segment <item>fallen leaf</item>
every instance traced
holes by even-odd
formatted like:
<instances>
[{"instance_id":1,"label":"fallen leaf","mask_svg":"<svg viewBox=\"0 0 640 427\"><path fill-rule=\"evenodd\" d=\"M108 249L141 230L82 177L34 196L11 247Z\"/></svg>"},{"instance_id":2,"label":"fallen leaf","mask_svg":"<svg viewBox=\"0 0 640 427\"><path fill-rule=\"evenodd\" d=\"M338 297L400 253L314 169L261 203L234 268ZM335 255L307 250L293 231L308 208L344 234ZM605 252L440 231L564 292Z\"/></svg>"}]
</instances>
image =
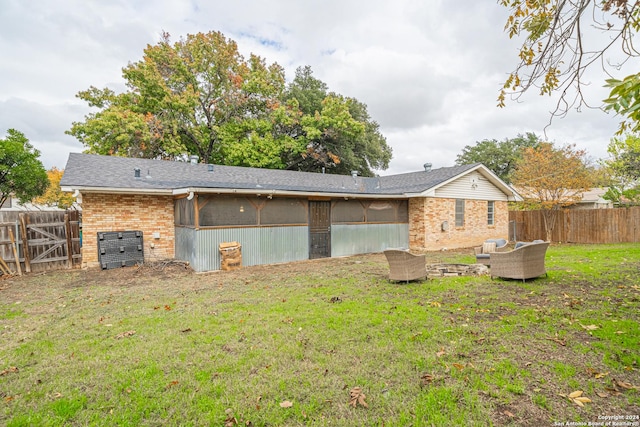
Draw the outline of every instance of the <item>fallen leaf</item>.
<instances>
[{"instance_id":1,"label":"fallen leaf","mask_svg":"<svg viewBox=\"0 0 640 427\"><path fill-rule=\"evenodd\" d=\"M588 403L592 402L591 399L590 399L586 397L578 397L573 400L579 401L583 403Z\"/></svg>"},{"instance_id":2,"label":"fallen leaf","mask_svg":"<svg viewBox=\"0 0 640 427\"><path fill-rule=\"evenodd\" d=\"M637 387L627 382L619 381L621 380L615 380L614 378L614 384L619 387L629 390L634 389L638 388Z\"/></svg>"},{"instance_id":3,"label":"fallen leaf","mask_svg":"<svg viewBox=\"0 0 640 427\"><path fill-rule=\"evenodd\" d=\"M349 405L354 407L355 408L358 404L366 408L368 407L368 405L365 400L366 396L362 393L362 389L359 387L354 387L350 392L350 398Z\"/></svg>"},{"instance_id":4,"label":"fallen leaf","mask_svg":"<svg viewBox=\"0 0 640 427\"><path fill-rule=\"evenodd\" d=\"M280 403L279 406L283 408L289 408L293 406L293 403L289 401L284 401Z\"/></svg>"},{"instance_id":5,"label":"fallen leaf","mask_svg":"<svg viewBox=\"0 0 640 427\"><path fill-rule=\"evenodd\" d=\"M429 303L432 307L441 307L441 303L440 303L436 301L433 301Z\"/></svg>"},{"instance_id":6,"label":"fallen leaf","mask_svg":"<svg viewBox=\"0 0 640 427\"><path fill-rule=\"evenodd\" d=\"M16 367L10 367L0 372L0 376L2 376L6 375L10 373L16 373L18 372L18 368Z\"/></svg>"},{"instance_id":7,"label":"fallen leaf","mask_svg":"<svg viewBox=\"0 0 640 427\"><path fill-rule=\"evenodd\" d=\"M583 391L579 390L578 390L569 394L568 397L572 399L579 397L583 395Z\"/></svg>"},{"instance_id":8,"label":"fallen leaf","mask_svg":"<svg viewBox=\"0 0 640 427\"><path fill-rule=\"evenodd\" d=\"M135 335L136 331L131 330L129 331L123 332L115 336L116 339L119 339L132 336Z\"/></svg>"},{"instance_id":9,"label":"fallen leaf","mask_svg":"<svg viewBox=\"0 0 640 427\"><path fill-rule=\"evenodd\" d=\"M421 376L420 381L421 386L425 386L431 383L435 380L435 376L427 373Z\"/></svg>"},{"instance_id":10,"label":"fallen leaf","mask_svg":"<svg viewBox=\"0 0 640 427\"><path fill-rule=\"evenodd\" d=\"M224 426L227 427L232 427L238 424L238 422L236 418L229 414L225 420L225 422Z\"/></svg>"},{"instance_id":11,"label":"fallen leaf","mask_svg":"<svg viewBox=\"0 0 640 427\"><path fill-rule=\"evenodd\" d=\"M441 357L445 355L447 353L444 350L444 348L440 348L442 349L438 352L436 354L437 357Z\"/></svg>"},{"instance_id":12,"label":"fallen leaf","mask_svg":"<svg viewBox=\"0 0 640 427\"><path fill-rule=\"evenodd\" d=\"M596 373L594 376L594 378L599 379L604 377L608 375L609 373L610 372L606 372L604 373Z\"/></svg>"},{"instance_id":13,"label":"fallen leaf","mask_svg":"<svg viewBox=\"0 0 640 427\"><path fill-rule=\"evenodd\" d=\"M586 330L592 331L595 330L599 329L599 327L593 324L587 326L580 324L580 326Z\"/></svg>"},{"instance_id":14,"label":"fallen leaf","mask_svg":"<svg viewBox=\"0 0 640 427\"><path fill-rule=\"evenodd\" d=\"M171 381L166 387L165 385L165 390L169 390L168 389L179 384L179 381L175 380L173 381Z\"/></svg>"},{"instance_id":15,"label":"fallen leaf","mask_svg":"<svg viewBox=\"0 0 640 427\"><path fill-rule=\"evenodd\" d=\"M562 346L566 346L566 342L556 337L557 338L547 338L547 340L553 341L561 345Z\"/></svg>"},{"instance_id":16,"label":"fallen leaf","mask_svg":"<svg viewBox=\"0 0 640 427\"><path fill-rule=\"evenodd\" d=\"M576 404L581 407L584 407L584 404L580 401L576 399L572 399L572 401Z\"/></svg>"},{"instance_id":17,"label":"fallen leaf","mask_svg":"<svg viewBox=\"0 0 640 427\"><path fill-rule=\"evenodd\" d=\"M605 387L605 390L610 391L613 396L617 396L621 394L619 390L617 388L613 387Z\"/></svg>"},{"instance_id":18,"label":"fallen leaf","mask_svg":"<svg viewBox=\"0 0 640 427\"><path fill-rule=\"evenodd\" d=\"M511 412L507 410L504 410L503 413L505 415L512 418L516 416Z\"/></svg>"},{"instance_id":19,"label":"fallen leaf","mask_svg":"<svg viewBox=\"0 0 640 427\"><path fill-rule=\"evenodd\" d=\"M454 363L452 365L459 370L463 370L465 366L464 364Z\"/></svg>"},{"instance_id":20,"label":"fallen leaf","mask_svg":"<svg viewBox=\"0 0 640 427\"><path fill-rule=\"evenodd\" d=\"M602 398L608 398L609 396L609 394L602 392L596 392L596 396L597 395Z\"/></svg>"},{"instance_id":21,"label":"fallen leaf","mask_svg":"<svg viewBox=\"0 0 640 427\"><path fill-rule=\"evenodd\" d=\"M165 305L164 308L166 311L170 311L172 309L171 306L167 305Z\"/></svg>"}]
</instances>

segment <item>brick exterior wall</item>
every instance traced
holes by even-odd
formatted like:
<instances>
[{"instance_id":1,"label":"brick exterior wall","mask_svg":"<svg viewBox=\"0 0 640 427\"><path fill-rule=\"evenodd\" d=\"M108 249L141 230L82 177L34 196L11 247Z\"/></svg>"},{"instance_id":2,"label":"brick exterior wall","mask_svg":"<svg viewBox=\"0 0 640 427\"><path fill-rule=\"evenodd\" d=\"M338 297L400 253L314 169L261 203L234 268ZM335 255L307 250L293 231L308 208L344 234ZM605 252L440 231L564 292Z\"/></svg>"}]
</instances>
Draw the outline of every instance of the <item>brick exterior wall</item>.
<instances>
[{"instance_id":1,"label":"brick exterior wall","mask_svg":"<svg viewBox=\"0 0 640 427\"><path fill-rule=\"evenodd\" d=\"M83 225L82 267L92 267L99 266L98 258L97 237L97 232L141 230L143 234L145 260L173 258L175 253L174 212L174 204L172 196L129 195L113 194L95 194L90 193L82 195ZM160 239L153 238L153 233L160 233Z\"/></svg>"},{"instance_id":2,"label":"brick exterior wall","mask_svg":"<svg viewBox=\"0 0 640 427\"><path fill-rule=\"evenodd\" d=\"M487 201L481 200L465 200L465 222L463 227L455 227L455 199L431 198L410 198L409 203L409 239L410 249L417 251L424 251L471 247L480 245L483 241L489 238L503 238L508 239L508 228L509 220L508 205L506 201L495 201L494 210L494 225L487 225ZM443 221L448 221L448 230L442 230Z\"/></svg>"}]
</instances>

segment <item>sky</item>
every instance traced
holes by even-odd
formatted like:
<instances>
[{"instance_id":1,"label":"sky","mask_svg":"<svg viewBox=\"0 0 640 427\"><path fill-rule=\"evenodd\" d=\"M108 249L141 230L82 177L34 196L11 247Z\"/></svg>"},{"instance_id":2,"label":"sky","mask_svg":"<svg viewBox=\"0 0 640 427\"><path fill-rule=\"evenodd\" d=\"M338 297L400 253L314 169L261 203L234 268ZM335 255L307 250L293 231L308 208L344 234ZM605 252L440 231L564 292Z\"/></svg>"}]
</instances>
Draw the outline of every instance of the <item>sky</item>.
<instances>
[{"instance_id":1,"label":"sky","mask_svg":"<svg viewBox=\"0 0 640 427\"><path fill-rule=\"evenodd\" d=\"M75 94L92 86L123 92L122 67L142 59L144 47L158 43L164 30L176 41L185 35L217 30L236 42L245 58L253 53L282 66L290 82L299 66L310 65L315 77L325 82L330 90L366 103L371 118L377 122L394 154L388 169L376 172L382 175L419 171L428 162L435 168L454 165L463 148L486 139L504 140L530 131L558 145L575 144L594 160L606 157L606 147L616 131L620 118L596 109L571 110L565 118L555 118L549 127L550 114L559 99L530 92L517 102L508 102L506 108L497 108L497 96L503 82L517 64L518 42L509 39L503 28L509 13L494 0L423 1L419 0L268 0L189 0L28 0L0 0L0 139L10 127L21 131L40 152L44 167L64 169L69 153L86 149L78 140L64 133L75 122L82 121L91 110ZM585 98L596 107L609 93L603 86L606 75L597 67L585 76Z\"/></svg>"}]
</instances>

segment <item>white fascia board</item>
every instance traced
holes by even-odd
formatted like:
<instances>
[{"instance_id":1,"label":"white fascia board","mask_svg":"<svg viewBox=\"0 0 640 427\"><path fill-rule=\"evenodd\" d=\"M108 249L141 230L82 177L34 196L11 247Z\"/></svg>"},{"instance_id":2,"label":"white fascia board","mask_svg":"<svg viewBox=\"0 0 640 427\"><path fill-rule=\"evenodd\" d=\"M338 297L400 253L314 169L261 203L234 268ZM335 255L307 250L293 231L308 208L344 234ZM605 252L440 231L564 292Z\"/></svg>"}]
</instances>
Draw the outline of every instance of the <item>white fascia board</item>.
<instances>
[{"instance_id":1,"label":"white fascia board","mask_svg":"<svg viewBox=\"0 0 640 427\"><path fill-rule=\"evenodd\" d=\"M173 189L173 195L181 195L188 194L192 192L202 194L229 194L256 195L287 196L310 197L320 197L343 198L356 199L354 198L373 199L406 199L408 195L402 194L373 194L351 193L335 193L296 191L267 189L244 189L222 188L190 188Z\"/></svg>"},{"instance_id":2,"label":"white fascia board","mask_svg":"<svg viewBox=\"0 0 640 427\"><path fill-rule=\"evenodd\" d=\"M428 197L435 197L435 189L430 189L420 193L408 193L405 195L409 198Z\"/></svg>"},{"instance_id":3,"label":"white fascia board","mask_svg":"<svg viewBox=\"0 0 640 427\"><path fill-rule=\"evenodd\" d=\"M63 186L60 191L73 193L77 190L81 193L96 193L119 194L160 195L172 195L172 190L168 189L146 189L128 188L106 187Z\"/></svg>"}]
</instances>

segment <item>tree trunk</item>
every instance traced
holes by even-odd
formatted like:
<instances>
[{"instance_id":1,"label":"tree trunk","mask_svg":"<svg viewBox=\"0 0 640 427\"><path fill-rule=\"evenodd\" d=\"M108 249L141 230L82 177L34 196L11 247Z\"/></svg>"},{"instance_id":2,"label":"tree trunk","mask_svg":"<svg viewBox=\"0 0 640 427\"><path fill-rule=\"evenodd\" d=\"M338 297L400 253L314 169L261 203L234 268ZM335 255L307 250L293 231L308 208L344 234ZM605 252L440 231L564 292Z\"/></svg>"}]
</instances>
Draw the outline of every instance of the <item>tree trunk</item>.
<instances>
[{"instance_id":1,"label":"tree trunk","mask_svg":"<svg viewBox=\"0 0 640 427\"><path fill-rule=\"evenodd\" d=\"M545 230L545 241L551 242L553 229L554 230L558 215L558 209L554 207L555 208L542 210Z\"/></svg>"}]
</instances>

